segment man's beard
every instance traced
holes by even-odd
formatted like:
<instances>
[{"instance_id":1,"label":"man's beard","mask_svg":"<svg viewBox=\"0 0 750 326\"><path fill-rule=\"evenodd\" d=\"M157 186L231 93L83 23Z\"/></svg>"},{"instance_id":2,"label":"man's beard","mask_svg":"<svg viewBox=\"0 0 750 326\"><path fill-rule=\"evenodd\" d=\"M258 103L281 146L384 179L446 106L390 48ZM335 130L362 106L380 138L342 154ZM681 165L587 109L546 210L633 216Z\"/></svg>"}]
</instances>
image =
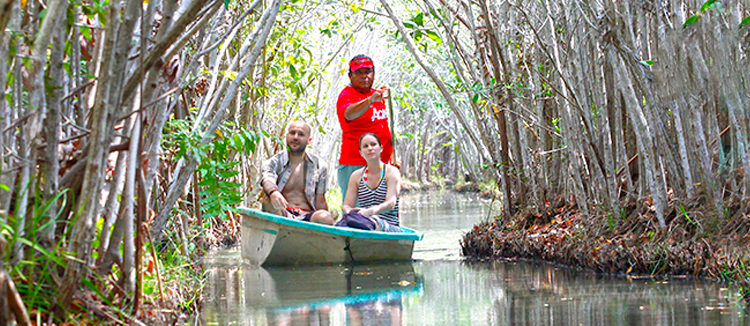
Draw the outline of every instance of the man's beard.
<instances>
[{"instance_id":1,"label":"man's beard","mask_svg":"<svg viewBox=\"0 0 750 326\"><path fill-rule=\"evenodd\" d=\"M300 142L300 144L297 148L293 148L290 144L288 144L288 148L291 153L294 154L303 154L306 148L306 144L301 144Z\"/></svg>"}]
</instances>

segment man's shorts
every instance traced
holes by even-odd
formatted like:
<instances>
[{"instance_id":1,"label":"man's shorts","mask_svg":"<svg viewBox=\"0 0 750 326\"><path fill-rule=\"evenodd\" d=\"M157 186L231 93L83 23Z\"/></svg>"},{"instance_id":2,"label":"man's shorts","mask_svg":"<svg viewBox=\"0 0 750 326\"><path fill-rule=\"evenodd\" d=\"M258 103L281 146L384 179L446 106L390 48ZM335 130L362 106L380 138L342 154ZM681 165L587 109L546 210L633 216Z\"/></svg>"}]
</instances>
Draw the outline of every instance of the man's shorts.
<instances>
[{"instance_id":1,"label":"man's shorts","mask_svg":"<svg viewBox=\"0 0 750 326\"><path fill-rule=\"evenodd\" d=\"M310 221L313 214L313 212L309 211L295 207L287 207L286 209L287 213L287 217L293 219L303 221Z\"/></svg>"},{"instance_id":2,"label":"man's shorts","mask_svg":"<svg viewBox=\"0 0 750 326\"><path fill-rule=\"evenodd\" d=\"M342 193L342 206L346 197L346 193L348 189L348 183L353 172L365 166L345 165L339 165L338 168L337 177L338 183L341 189Z\"/></svg>"}]
</instances>

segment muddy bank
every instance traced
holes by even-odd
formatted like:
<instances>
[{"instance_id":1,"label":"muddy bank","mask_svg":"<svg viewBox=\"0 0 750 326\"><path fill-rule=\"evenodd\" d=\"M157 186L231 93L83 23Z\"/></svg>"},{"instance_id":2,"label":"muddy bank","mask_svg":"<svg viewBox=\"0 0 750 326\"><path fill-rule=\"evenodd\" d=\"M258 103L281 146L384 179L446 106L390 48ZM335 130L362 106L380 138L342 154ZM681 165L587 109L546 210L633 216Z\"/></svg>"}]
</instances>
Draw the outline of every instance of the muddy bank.
<instances>
[{"instance_id":1,"label":"muddy bank","mask_svg":"<svg viewBox=\"0 0 750 326\"><path fill-rule=\"evenodd\" d=\"M695 208L683 209L681 205L674 204L667 217L667 228L660 228L648 201L634 202L613 216L583 216L574 203L561 200L556 203L546 202L543 212L523 211L506 220L499 219L478 225L465 235L461 244L464 257L473 260L518 258L541 260L573 267L583 268L602 273L645 276L664 276L668 275L693 276L733 282L740 286L741 294L747 301L750 296L750 217L747 213L746 201L740 201L728 206L723 217Z\"/></svg>"}]
</instances>

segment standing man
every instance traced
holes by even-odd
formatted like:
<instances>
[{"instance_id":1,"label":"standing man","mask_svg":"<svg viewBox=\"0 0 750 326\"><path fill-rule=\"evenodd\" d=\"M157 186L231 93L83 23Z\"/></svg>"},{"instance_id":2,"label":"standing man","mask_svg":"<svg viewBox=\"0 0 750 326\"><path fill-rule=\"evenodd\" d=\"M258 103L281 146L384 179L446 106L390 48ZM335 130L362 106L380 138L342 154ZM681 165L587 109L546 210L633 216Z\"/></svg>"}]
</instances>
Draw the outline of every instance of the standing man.
<instances>
[{"instance_id":1,"label":"standing man","mask_svg":"<svg viewBox=\"0 0 750 326\"><path fill-rule=\"evenodd\" d=\"M328 208L326 200L328 170L324 161L306 151L306 147L312 139L310 126L302 121L296 121L290 124L286 138L287 149L273 156L263 163L261 183L265 195L262 202L263 210L294 219L324 224L333 225L335 220L327 210Z\"/></svg>"},{"instance_id":2,"label":"standing man","mask_svg":"<svg viewBox=\"0 0 750 326\"><path fill-rule=\"evenodd\" d=\"M359 140L362 135L369 132L377 134L381 141L383 146L381 157L382 162L388 162L393 152L386 108L383 99L388 88L384 86L377 89L372 88L375 75L373 60L365 55L356 55L349 63L349 74L350 84L341 91L337 103L337 113L342 132L342 143L338 171L338 182L342 192L342 197L346 196L350 176L354 171L368 165L359 152Z\"/></svg>"}]
</instances>

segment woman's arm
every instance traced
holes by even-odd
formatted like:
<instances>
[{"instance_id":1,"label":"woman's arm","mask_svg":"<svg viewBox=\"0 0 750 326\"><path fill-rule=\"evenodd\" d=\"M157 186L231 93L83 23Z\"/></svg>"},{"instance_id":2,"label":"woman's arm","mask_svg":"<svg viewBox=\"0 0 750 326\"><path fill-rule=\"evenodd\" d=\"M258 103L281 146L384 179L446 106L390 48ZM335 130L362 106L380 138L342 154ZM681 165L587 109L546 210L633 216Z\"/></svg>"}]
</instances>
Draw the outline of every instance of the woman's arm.
<instances>
[{"instance_id":1,"label":"woman's arm","mask_svg":"<svg viewBox=\"0 0 750 326\"><path fill-rule=\"evenodd\" d=\"M342 194L345 196L344 202L342 206L342 210L344 214L348 213L353 209L356 204L357 199L358 183L360 178L362 177L363 169L360 169L353 172L350 177L348 186L346 194Z\"/></svg>"}]
</instances>

